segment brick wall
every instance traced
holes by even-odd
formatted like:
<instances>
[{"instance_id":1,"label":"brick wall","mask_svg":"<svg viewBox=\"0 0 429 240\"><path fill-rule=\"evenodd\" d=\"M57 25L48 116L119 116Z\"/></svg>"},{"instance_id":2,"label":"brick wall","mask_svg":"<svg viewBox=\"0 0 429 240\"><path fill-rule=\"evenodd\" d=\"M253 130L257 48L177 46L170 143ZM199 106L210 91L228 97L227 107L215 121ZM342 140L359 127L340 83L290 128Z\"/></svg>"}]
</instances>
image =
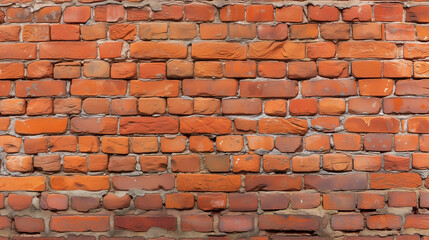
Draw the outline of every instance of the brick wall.
<instances>
[{"instance_id":1,"label":"brick wall","mask_svg":"<svg viewBox=\"0 0 429 240\"><path fill-rule=\"evenodd\" d=\"M310 240L319 239L378 240L429 239L429 184L426 180L429 167L429 79L429 6L426 2L349 1L145 1L61 0L55 1L1 0L0 10L0 157L0 236L22 240L29 238L56 240L104 240L131 237L142 239L195 239Z\"/></svg>"}]
</instances>

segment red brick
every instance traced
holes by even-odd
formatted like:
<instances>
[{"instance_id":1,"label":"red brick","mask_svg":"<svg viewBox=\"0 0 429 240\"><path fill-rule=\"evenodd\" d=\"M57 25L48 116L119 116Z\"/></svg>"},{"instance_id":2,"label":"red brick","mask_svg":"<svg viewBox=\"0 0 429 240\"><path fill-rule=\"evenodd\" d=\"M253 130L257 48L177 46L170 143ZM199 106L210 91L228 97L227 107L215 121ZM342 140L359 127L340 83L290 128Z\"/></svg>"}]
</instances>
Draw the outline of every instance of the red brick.
<instances>
[{"instance_id":1,"label":"red brick","mask_svg":"<svg viewBox=\"0 0 429 240\"><path fill-rule=\"evenodd\" d=\"M277 24L276 26L266 25L258 25L258 38L262 40L283 40L287 38L288 34L288 29L287 24Z\"/></svg>"},{"instance_id":2,"label":"red brick","mask_svg":"<svg viewBox=\"0 0 429 240\"><path fill-rule=\"evenodd\" d=\"M219 217L219 229L220 231L229 233L236 232L243 232L252 231L254 228L254 217L249 215L223 215Z\"/></svg>"},{"instance_id":3,"label":"red brick","mask_svg":"<svg viewBox=\"0 0 429 240\"><path fill-rule=\"evenodd\" d=\"M375 193L365 192L360 192L362 193L357 193L357 208L360 209L380 209L384 207L385 203L385 199L384 195L379 194Z\"/></svg>"},{"instance_id":4,"label":"red brick","mask_svg":"<svg viewBox=\"0 0 429 240\"><path fill-rule=\"evenodd\" d=\"M180 120L180 132L184 134L198 133L201 134L210 133L210 134L214 133L223 134L230 134L232 130L232 123L230 119L223 117L181 117Z\"/></svg>"},{"instance_id":5,"label":"red brick","mask_svg":"<svg viewBox=\"0 0 429 240\"><path fill-rule=\"evenodd\" d=\"M31 22L33 19L33 14L30 10L29 8L14 8L10 7L12 8L8 8L6 12L6 18L7 22L16 23L20 23Z\"/></svg>"},{"instance_id":6,"label":"red brick","mask_svg":"<svg viewBox=\"0 0 429 240\"><path fill-rule=\"evenodd\" d=\"M215 8L214 7L210 5L196 4L186 4L184 8L185 20L188 21L213 21L214 19Z\"/></svg>"},{"instance_id":7,"label":"red brick","mask_svg":"<svg viewBox=\"0 0 429 240\"><path fill-rule=\"evenodd\" d=\"M429 227L427 224L427 222L429 218L429 216L424 214L410 214L412 215L407 215L405 218L405 223L404 228L426 229L429 229Z\"/></svg>"},{"instance_id":8,"label":"red brick","mask_svg":"<svg viewBox=\"0 0 429 240\"><path fill-rule=\"evenodd\" d=\"M71 41L76 40L80 40L80 29L79 25L65 24L57 24L55 25L51 25L50 28L51 40L66 40Z\"/></svg>"},{"instance_id":9,"label":"red brick","mask_svg":"<svg viewBox=\"0 0 429 240\"><path fill-rule=\"evenodd\" d=\"M340 42L337 47L337 58L373 58L388 59L392 59L397 57L397 49L396 45L390 42L383 42L367 41L363 42L359 41L353 42Z\"/></svg>"},{"instance_id":10,"label":"red brick","mask_svg":"<svg viewBox=\"0 0 429 240\"><path fill-rule=\"evenodd\" d=\"M53 67L51 63L47 61L36 61L29 64L28 63L27 70L27 76L31 78L48 78L52 77L53 71Z\"/></svg>"},{"instance_id":11,"label":"red brick","mask_svg":"<svg viewBox=\"0 0 429 240\"><path fill-rule=\"evenodd\" d=\"M72 59L95 59L97 55L97 42L44 42L39 44L39 55L40 59L61 59L65 58ZM61 51L64 49L69 49L69 51Z\"/></svg>"},{"instance_id":12,"label":"red brick","mask_svg":"<svg viewBox=\"0 0 429 240\"><path fill-rule=\"evenodd\" d=\"M161 79L165 78L166 74L166 64L164 63L141 63L140 66L140 78L151 79Z\"/></svg>"},{"instance_id":13,"label":"red brick","mask_svg":"<svg viewBox=\"0 0 429 240\"><path fill-rule=\"evenodd\" d=\"M123 196L118 196L114 194L108 194L104 196L103 197L103 205L105 209L111 210L115 210L119 209L128 208L130 204L131 200L131 197L127 194Z\"/></svg>"},{"instance_id":14,"label":"red brick","mask_svg":"<svg viewBox=\"0 0 429 240\"><path fill-rule=\"evenodd\" d=\"M130 172L135 171L137 161L135 156L110 156L109 160L108 169L109 171L114 172Z\"/></svg>"},{"instance_id":15,"label":"red brick","mask_svg":"<svg viewBox=\"0 0 429 240\"><path fill-rule=\"evenodd\" d=\"M352 190L367 189L368 181L368 175L365 173L350 173L346 175L305 175L304 177L305 189L330 190Z\"/></svg>"},{"instance_id":16,"label":"red brick","mask_svg":"<svg viewBox=\"0 0 429 240\"><path fill-rule=\"evenodd\" d=\"M302 119L294 118L283 119L281 118L264 118L260 120L259 121L259 132L262 133L287 133L303 135L308 131L308 122Z\"/></svg>"},{"instance_id":17,"label":"red brick","mask_svg":"<svg viewBox=\"0 0 429 240\"><path fill-rule=\"evenodd\" d=\"M29 195L13 194L9 194L8 197L8 204L13 210L18 211L24 210L30 208L33 198L33 196Z\"/></svg>"},{"instance_id":18,"label":"red brick","mask_svg":"<svg viewBox=\"0 0 429 240\"><path fill-rule=\"evenodd\" d=\"M205 155L204 157L206 168L211 172L229 172L230 170L230 156L224 155Z\"/></svg>"},{"instance_id":19,"label":"red brick","mask_svg":"<svg viewBox=\"0 0 429 240\"><path fill-rule=\"evenodd\" d=\"M344 125L346 130L350 132L363 132L384 133L395 133L399 132L399 120L395 118L391 117L350 117L346 119Z\"/></svg>"},{"instance_id":20,"label":"red brick","mask_svg":"<svg viewBox=\"0 0 429 240\"><path fill-rule=\"evenodd\" d=\"M129 53L130 58L142 59L163 58L161 59L180 58L186 58L187 54L187 49L185 45L180 43L155 42L141 41L143 42L135 42L130 44ZM191 52L194 54L194 51Z\"/></svg>"},{"instance_id":21,"label":"red brick","mask_svg":"<svg viewBox=\"0 0 429 240\"><path fill-rule=\"evenodd\" d=\"M107 169L108 161L108 157L107 155L99 154L97 155L89 155L88 158L88 167L90 171L103 171Z\"/></svg>"},{"instance_id":22,"label":"red brick","mask_svg":"<svg viewBox=\"0 0 429 240\"><path fill-rule=\"evenodd\" d=\"M285 100L280 99L278 100L269 100L265 102L264 107L265 114L272 116L286 116L287 110L287 101Z\"/></svg>"},{"instance_id":23,"label":"red brick","mask_svg":"<svg viewBox=\"0 0 429 240\"><path fill-rule=\"evenodd\" d=\"M324 154L323 157L323 168L324 170L337 172L344 171L351 171L352 169L352 157L349 155L338 153L332 153L328 154Z\"/></svg>"},{"instance_id":24,"label":"red brick","mask_svg":"<svg viewBox=\"0 0 429 240\"><path fill-rule=\"evenodd\" d=\"M0 45L3 47L1 48L0 49L0 59L25 59L27 60L32 59L36 59L36 45L33 43L4 43Z\"/></svg>"},{"instance_id":25,"label":"red brick","mask_svg":"<svg viewBox=\"0 0 429 240\"><path fill-rule=\"evenodd\" d=\"M228 31L227 24L204 23L203 23L201 24L200 25L200 38L205 40L210 39L224 39L227 37L228 33Z\"/></svg>"},{"instance_id":26,"label":"red brick","mask_svg":"<svg viewBox=\"0 0 429 240\"><path fill-rule=\"evenodd\" d=\"M422 185L422 181L421 176L416 173L371 173L369 183L370 188L375 189L380 189L401 188L399 187L406 188L416 188Z\"/></svg>"},{"instance_id":27,"label":"red brick","mask_svg":"<svg viewBox=\"0 0 429 240\"><path fill-rule=\"evenodd\" d=\"M191 155L176 155L171 157L171 167L173 172L199 172L200 170L200 158L198 155L194 154L189 154Z\"/></svg>"},{"instance_id":28,"label":"red brick","mask_svg":"<svg viewBox=\"0 0 429 240\"><path fill-rule=\"evenodd\" d=\"M97 215L74 216L62 215L51 215L50 228L51 230L57 232L83 232L87 231L98 232L104 232L109 230L109 216Z\"/></svg>"},{"instance_id":29,"label":"red brick","mask_svg":"<svg viewBox=\"0 0 429 240\"><path fill-rule=\"evenodd\" d=\"M391 214L387 214L385 215L372 215L367 217L367 225L369 229L376 229L380 230L389 229L397 229L401 228L401 217L396 215Z\"/></svg>"},{"instance_id":30,"label":"red brick","mask_svg":"<svg viewBox=\"0 0 429 240\"><path fill-rule=\"evenodd\" d=\"M262 157L263 161L263 167L265 172L281 172L288 171L290 168L290 159L288 156L276 155L265 155Z\"/></svg>"},{"instance_id":31,"label":"red brick","mask_svg":"<svg viewBox=\"0 0 429 240\"><path fill-rule=\"evenodd\" d=\"M123 42L106 42L101 44L100 43L99 50L100 54L100 58L117 58L121 57L122 53Z\"/></svg>"},{"instance_id":32,"label":"red brick","mask_svg":"<svg viewBox=\"0 0 429 240\"><path fill-rule=\"evenodd\" d=\"M292 159L292 168L294 172L316 172L320 170L320 156L318 155L310 155L308 156L294 156Z\"/></svg>"},{"instance_id":33,"label":"red brick","mask_svg":"<svg viewBox=\"0 0 429 240\"><path fill-rule=\"evenodd\" d=\"M177 174L177 189L180 191L216 191L233 192L238 190L241 186L241 180L240 176L236 175L229 175L225 176L219 175L197 174Z\"/></svg>"},{"instance_id":34,"label":"red brick","mask_svg":"<svg viewBox=\"0 0 429 240\"><path fill-rule=\"evenodd\" d=\"M297 25L292 25L290 28L290 38L293 39L313 39L317 38L319 34L318 25L316 24L295 24Z\"/></svg>"},{"instance_id":35,"label":"red brick","mask_svg":"<svg viewBox=\"0 0 429 240\"><path fill-rule=\"evenodd\" d=\"M383 157L384 161L384 169L390 171L409 171L410 159L407 155L406 157L398 156L387 154L386 153Z\"/></svg>"},{"instance_id":36,"label":"red brick","mask_svg":"<svg viewBox=\"0 0 429 240\"><path fill-rule=\"evenodd\" d=\"M161 209L163 206L163 204L161 196L158 194L146 194L143 196L137 196L134 201L134 205L137 209L148 210L154 210Z\"/></svg>"},{"instance_id":37,"label":"red brick","mask_svg":"<svg viewBox=\"0 0 429 240\"><path fill-rule=\"evenodd\" d=\"M0 229L9 228L13 227L12 226L12 221L9 217L5 216L0 216Z\"/></svg>"},{"instance_id":38,"label":"red brick","mask_svg":"<svg viewBox=\"0 0 429 240\"><path fill-rule=\"evenodd\" d=\"M332 58L335 56L336 48L335 44L331 42L318 42L314 43L308 43L307 46L307 56L310 58ZM310 76L314 78L316 74L317 75L316 71L310 64L310 68L308 71L310 72L314 71L313 75ZM305 65L300 66L305 68ZM309 74L308 72L307 75Z\"/></svg>"},{"instance_id":39,"label":"red brick","mask_svg":"<svg viewBox=\"0 0 429 240\"><path fill-rule=\"evenodd\" d=\"M362 215L360 214L347 214L343 215L333 215L331 218L331 226L333 230L348 231L358 231L363 229L364 227L364 219Z\"/></svg>"},{"instance_id":40,"label":"red brick","mask_svg":"<svg viewBox=\"0 0 429 240\"><path fill-rule=\"evenodd\" d=\"M130 95L140 97L177 97L179 94L179 85L180 81L173 80L153 81L147 81L131 80L129 90Z\"/></svg>"},{"instance_id":41,"label":"red brick","mask_svg":"<svg viewBox=\"0 0 429 240\"><path fill-rule=\"evenodd\" d=\"M60 210L67 210L68 208L68 204L69 200L67 195L58 194L54 194L42 193L40 200L40 207L45 210L57 211Z\"/></svg>"},{"instance_id":42,"label":"red brick","mask_svg":"<svg viewBox=\"0 0 429 240\"><path fill-rule=\"evenodd\" d=\"M371 5L363 5L359 6L353 6L349 8L343 9L342 13L342 17L343 21L361 21L359 22L366 21L371 21L372 13L372 9Z\"/></svg>"},{"instance_id":43,"label":"red brick","mask_svg":"<svg viewBox=\"0 0 429 240\"><path fill-rule=\"evenodd\" d=\"M398 3L379 3L381 4L376 4L374 7L374 13L375 21L385 21L389 22L396 21L402 21L403 17L402 18L403 12L403 8L402 4Z\"/></svg>"},{"instance_id":44,"label":"red brick","mask_svg":"<svg viewBox=\"0 0 429 240\"><path fill-rule=\"evenodd\" d=\"M364 137L364 148L366 151L370 151L383 152L391 151L393 146L393 135L391 134L379 134L369 133L371 134L366 134Z\"/></svg>"},{"instance_id":45,"label":"red brick","mask_svg":"<svg viewBox=\"0 0 429 240\"><path fill-rule=\"evenodd\" d=\"M350 26L349 24L341 23L330 23L328 24L321 24L320 27L320 33L321 37L327 40L346 40L350 39ZM335 45L333 45L333 47L331 42L330 51L328 52L332 52L332 48L335 52ZM330 42L325 42L328 43Z\"/></svg>"},{"instance_id":46,"label":"red brick","mask_svg":"<svg viewBox=\"0 0 429 240\"><path fill-rule=\"evenodd\" d=\"M324 97L329 96L350 96L356 94L356 82L353 80L326 80L313 80L303 81L301 87L302 85L302 94L307 97L318 96Z\"/></svg>"},{"instance_id":47,"label":"red brick","mask_svg":"<svg viewBox=\"0 0 429 240\"><path fill-rule=\"evenodd\" d=\"M312 119L311 122L312 128L317 131L322 132L335 132L338 127L340 127L340 122L338 117L317 117L319 118Z\"/></svg>"},{"instance_id":48,"label":"red brick","mask_svg":"<svg viewBox=\"0 0 429 240\"><path fill-rule=\"evenodd\" d=\"M76 136L50 136L49 138L49 142L50 152L75 152L77 149L77 140Z\"/></svg>"},{"instance_id":49,"label":"red brick","mask_svg":"<svg viewBox=\"0 0 429 240\"><path fill-rule=\"evenodd\" d=\"M42 23L57 23L60 21L61 15L61 7L57 6L48 6L40 9L36 12L35 13L35 22Z\"/></svg>"},{"instance_id":50,"label":"red brick","mask_svg":"<svg viewBox=\"0 0 429 240\"><path fill-rule=\"evenodd\" d=\"M41 170L47 172L59 172L61 169L61 160L59 155L47 155L45 156L34 156L33 163L35 169L37 170Z\"/></svg>"},{"instance_id":51,"label":"red brick","mask_svg":"<svg viewBox=\"0 0 429 240\"><path fill-rule=\"evenodd\" d=\"M262 230L288 231L314 231L318 230L321 226L321 217L316 216L312 215L269 215L265 214L259 216L259 228Z\"/></svg>"},{"instance_id":52,"label":"red brick","mask_svg":"<svg viewBox=\"0 0 429 240\"><path fill-rule=\"evenodd\" d=\"M39 138L29 138L24 140L24 150L26 154L32 154L42 152L47 152L48 147L47 146L47 137L41 137Z\"/></svg>"},{"instance_id":53,"label":"red brick","mask_svg":"<svg viewBox=\"0 0 429 240\"><path fill-rule=\"evenodd\" d=\"M303 20L303 10L301 6L292 5L290 6L285 6L280 8L276 8L276 21L285 22L302 22Z\"/></svg>"},{"instance_id":54,"label":"red brick","mask_svg":"<svg viewBox=\"0 0 429 240\"><path fill-rule=\"evenodd\" d=\"M211 42L201 42L199 43L192 43L191 50L193 60L194 59L219 59L238 60L242 60L246 59L247 49L246 44L236 43ZM177 52L177 48L174 50Z\"/></svg>"},{"instance_id":55,"label":"red brick","mask_svg":"<svg viewBox=\"0 0 429 240\"><path fill-rule=\"evenodd\" d=\"M295 97L298 92L297 81L281 80L266 80L262 81L240 81L240 97L252 97L275 98L279 98L277 97L288 98Z\"/></svg>"},{"instance_id":56,"label":"red brick","mask_svg":"<svg viewBox=\"0 0 429 240\"><path fill-rule=\"evenodd\" d=\"M148 20L150 17L151 11L149 7L145 7L141 8L128 8L126 9L127 13L127 21L139 21Z\"/></svg>"},{"instance_id":57,"label":"red brick","mask_svg":"<svg viewBox=\"0 0 429 240\"><path fill-rule=\"evenodd\" d=\"M148 231L152 228L161 228L168 231L176 231L177 227L177 221L175 217L168 215L153 215L149 216L139 215L126 215L122 216L114 216L114 228L120 230L126 230L131 231L144 232Z\"/></svg>"},{"instance_id":58,"label":"red brick","mask_svg":"<svg viewBox=\"0 0 429 240\"><path fill-rule=\"evenodd\" d=\"M326 151L330 149L330 139L328 135L312 135L305 138L305 142L306 150L313 151Z\"/></svg>"},{"instance_id":59,"label":"red brick","mask_svg":"<svg viewBox=\"0 0 429 240\"><path fill-rule=\"evenodd\" d=\"M356 198L355 194L337 193L329 193L323 195L323 208L327 210L339 210L346 211L355 210Z\"/></svg>"},{"instance_id":60,"label":"red brick","mask_svg":"<svg viewBox=\"0 0 429 240\"><path fill-rule=\"evenodd\" d=\"M67 118L50 118L37 118L21 120L16 121L15 126L15 131L20 134L31 135L35 135L43 133L56 133L56 134L65 132L67 127Z\"/></svg>"},{"instance_id":61,"label":"red brick","mask_svg":"<svg viewBox=\"0 0 429 240\"><path fill-rule=\"evenodd\" d=\"M358 24L353 24L353 39L359 40L374 39L382 39L383 34L382 33L381 24L377 23L356 23Z\"/></svg>"},{"instance_id":62,"label":"red brick","mask_svg":"<svg viewBox=\"0 0 429 240\"><path fill-rule=\"evenodd\" d=\"M429 7L427 6L414 6L406 9L406 19L404 19L408 22L417 22L422 23L429 22L429 16L427 13L427 12L429 9Z\"/></svg>"},{"instance_id":63,"label":"red brick","mask_svg":"<svg viewBox=\"0 0 429 240\"><path fill-rule=\"evenodd\" d=\"M112 178L112 183L115 189L120 190L140 189L149 190L159 190L157 189L169 190L174 188L174 176L169 174L163 174L161 175L146 175L133 177L129 176L116 176Z\"/></svg>"},{"instance_id":64,"label":"red brick","mask_svg":"<svg viewBox=\"0 0 429 240\"><path fill-rule=\"evenodd\" d=\"M259 99L254 98L252 99L228 99L222 100L222 111L224 115L253 115L260 114L262 111L262 101Z\"/></svg>"},{"instance_id":65,"label":"red brick","mask_svg":"<svg viewBox=\"0 0 429 240\"><path fill-rule=\"evenodd\" d=\"M312 21L337 21L339 17L339 10L334 6L326 6L328 5L319 6L309 5L308 8L309 16L309 20Z\"/></svg>"},{"instance_id":66,"label":"red brick","mask_svg":"<svg viewBox=\"0 0 429 240\"><path fill-rule=\"evenodd\" d=\"M85 173L88 171L87 164L87 158L85 155L84 157L80 156L64 156L63 161L63 168L65 172L84 173Z\"/></svg>"},{"instance_id":67,"label":"red brick","mask_svg":"<svg viewBox=\"0 0 429 240\"><path fill-rule=\"evenodd\" d=\"M249 155L239 155L233 156L232 165L232 171L236 173L243 172L259 172L260 164L260 157L261 156L248 154Z\"/></svg>"},{"instance_id":68,"label":"red brick","mask_svg":"<svg viewBox=\"0 0 429 240\"><path fill-rule=\"evenodd\" d=\"M427 50L428 49L426 45L423 43L405 43L403 47L403 58L406 59L419 59L428 57Z\"/></svg>"},{"instance_id":69,"label":"red brick","mask_svg":"<svg viewBox=\"0 0 429 240\"><path fill-rule=\"evenodd\" d=\"M348 62L340 61L319 61L318 64L318 74L323 77L332 78L343 77L347 77L348 75Z\"/></svg>"},{"instance_id":70,"label":"red brick","mask_svg":"<svg viewBox=\"0 0 429 240\"><path fill-rule=\"evenodd\" d=\"M274 11L274 10L272 5L250 5L246 7L247 13L247 15L246 20L250 22L258 22L269 21L273 21L274 15L273 17Z\"/></svg>"},{"instance_id":71,"label":"red brick","mask_svg":"<svg viewBox=\"0 0 429 240\"><path fill-rule=\"evenodd\" d=\"M427 208L429 205L429 193L427 192L420 191L419 198L420 198L419 205L421 207Z\"/></svg>"},{"instance_id":72,"label":"red brick","mask_svg":"<svg viewBox=\"0 0 429 240\"><path fill-rule=\"evenodd\" d=\"M166 170L168 164L167 163L167 157L165 156L141 156L140 155L139 160L141 166L141 170L144 172L158 172ZM156 147L158 147L157 144Z\"/></svg>"},{"instance_id":73,"label":"red brick","mask_svg":"<svg viewBox=\"0 0 429 240\"><path fill-rule=\"evenodd\" d=\"M232 39L254 39L256 36L256 25L254 24L239 24L232 23L228 24L229 33L229 37Z\"/></svg>"},{"instance_id":74,"label":"red brick","mask_svg":"<svg viewBox=\"0 0 429 240\"><path fill-rule=\"evenodd\" d=\"M197 205L199 209L206 211L221 210L226 208L227 202L227 195L224 193L212 193L210 194L199 194L197 198Z\"/></svg>"},{"instance_id":75,"label":"red brick","mask_svg":"<svg viewBox=\"0 0 429 240\"><path fill-rule=\"evenodd\" d=\"M229 210L234 212L255 211L257 210L258 206L258 199L256 194L252 193L246 193L242 194L238 193L231 193L233 194L229 194Z\"/></svg>"},{"instance_id":76,"label":"red brick","mask_svg":"<svg viewBox=\"0 0 429 240\"><path fill-rule=\"evenodd\" d=\"M303 193L296 193L292 194L291 199L291 205L292 209L308 209L315 208L319 206L321 202L321 197L319 193L307 193L301 192Z\"/></svg>"},{"instance_id":77,"label":"red brick","mask_svg":"<svg viewBox=\"0 0 429 240\"><path fill-rule=\"evenodd\" d=\"M121 5L116 5L110 4L112 5L95 6L95 21L110 22L114 22L121 21L124 19L125 11L124 7Z\"/></svg>"},{"instance_id":78,"label":"red brick","mask_svg":"<svg viewBox=\"0 0 429 240\"><path fill-rule=\"evenodd\" d=\"M388 203L389 207L417 207L417 197L415 192L410 192L394 191L390 191L388 194Z\"/></svg>"},{"instance_id":79,"label":"red brick","mask_svg":"<svg viewBox=\"0 0 429 240\"><path fill-rule=\"evenodd\" d=\"M178 20L182 19L183 15L183 7L178 5L162 5L162 9L159 11L153 12L152 18L155 20Z\"/></svg>"},{"instance_id":80,"label":"red brick","mask_svg":"<svg viewBox=\"0 0 429 240\"><path fill-rule=\"evenodd\" d=\"M54 114L79 114L81 111L81 102L82 100L78 98L70 98L66 99L55 99L53 104L54 110Z\"/></svg>"},{"instance_id":81,"label":"red brick","mask_svg":"<svg viewBox=\"0 0 429 240\"><path fill-rule=\"evenodd\" d=\"M288 194L280 193L270 193L264 194L266 193L261 193L259 197L260 197L260 201L261 209L264 210L279 210L288 208L290 200L290 198Z\"/></svg>"},{"instance_id":82,"label":"red brick","mask_svg":"<svg viewBox=\"0 0 429 240\"><path fill-rule=\"evenodd\" d=\"M412 64L410 61L404 60L396 60L392 61L384 61L383 64L383 69L384 69L383 73L383 77L392 78L402 78L411 77L412 75Z\"/></svg>"},{"instance_id":83,"label":"red brick","mask_svg":"<svg viewBox=\"0 0 429 240\"><path fill-rule=\"evenodd\" d=\"M241 4L235 4L233 5L227 5L221 8L219 14L221 21L227 21L225 22L236 21L240 21L244 20L245 16L245 6Z\"/></svg>"},{"instance_id":84,"label":"red brick","mask_svg":"<svg viewBox=\"0 0 429 240\"><path fill-rule=\"evenodd\" d=\"M0 106L2 115L21 115L25 114L26 105L26 101L22 99L4 99L3 101L2 99Z\"/></svg>"},{"instance_id":85,"label":"red brick","mask_svg":"<svg viewBox=\"0 0 429 240\"><path fill-rule=\"evenodd\" d=\"M182 215L181 220L181 227L182 231L187 232L185 231L206 232L212 232L213 230L213 219L212 217L208 215L204 215L200 214L201 215Z\"/></svg>"},{"instance_id":86,"label":"red brick","mask_svg":"<svg viewBox=\"0 0 429 240\"><path fill-rule=\"evenodd\" d=\"M15 216L14 218L14 222L16 230L21 233L40 233L44 231L45 230L45 226L44 221L42 218L34 218L26 216Z\"/></svg>"},{"instance_id":87,"label":"red brick","mask_svg":"<svg viewBox=\"0 0 429 240\"><path fill-rule=\"evenodd\" d=\"M65 23L84 23L88 21L91 17L91 8L88 6L70 6L66 8L65 9L63 13L63 19Z\"/></svg>"},{"instance_id":88,"label":"red brick","mask_svg":"<svg viewBox=\"0 0 429 240\"><path fill-rule=\"evenodd\" d=\"M0 37L0 41L19 41L19 37L21 29L21 26L11 25L7 25L5 26L1 26L0 28L0 32L1 36Z\"/></svg>"},{"instance_id":89,"label":"red brick","mask_svg":"<svg viewBox=\"0 0 429 240\"><path fill-rule=\"evenodd\" d=\"M296 190L300 190L302 183L302 177L299 175L292 175L288 176L284 175L247 175L245 179L245 187L246 191L259 191L263 190L270 191L277 191Z\"/></svg>"},{"instance_id":90,"label":"red brick","mask_svg":"<svg viewBox=\"0 0 429 240\"><path fill-rule=\"evenodd\" d=\"M288 41L282 42L261 41L257 42L253 42L249 43L249 59L267 59L274 60L295 59L301 59L305 58L305 44L303 43L292 42Z\"/></svg>"},{"instance_id":91,"label":"red brick","mask_svg":"<svg viewBox=\"0 0 429 240\"><path fill-rule=\"evenodd\" d=\"M77 190L96 191L105 190L109 188L109 176L83 176L75 175L73 176L52 176L50 179L51 188L54 190Z\"/></svg>"},{"instance_id":92,"label":"red brick","mask_svg":"<svg viewBox=\"0 0 429 240\"><path fill-rule=\"evenodd\" d=\"M88 118L74 117L73 119L72 117L70 124L70 128L71 132L75 133L96 134L115 134L117 131L117 125L118 119L116 118L111 117L99 118Z\"/></svg>"},{"instance_id":93,"label":"red brick","mask_svg":"<svg viewBox=\"0 0 429 240\"><path fill-rule=\"evenodd\" d=\"M258 65L258 76L262 77L273 78L282 78L286 76L287 67L286 63L282 62L267 62L263 61L265 62L259 62Z\"/></svg>"},{"instance_id":94,"label":"red brick","mask_svg":"<svg viewBox=\"0 0 429 240\"><path fill-rule=\"evenodd\" d=\"M139 24L139 35L140 39L167 39L168 28L168 24L166 23L143 23Z\"/></svg>"},{"instance_id":95,"label":"red brick","mask_svg":"<svg viewBox=\"0 0 429 240\"><path fill-rule=\"evenodd\" d=\"M214 142L209 138L205 136L191 136L189 139L189 149L193 152L213 152L214 150Z\"/></svg>"},{"instance_id":96,"label":"red brick","mask_svg":"<svg viewBox=\"0 0 429 240\"><path fill-rule=\"evenodd\" d=\"M416 31L414 25L405 24L403 23L399 23L395 24L391 23L392 24L387 24L385 25L386 33L386 40L395 41L414 41L416 37Z\"/></svg>"}]
</instances>

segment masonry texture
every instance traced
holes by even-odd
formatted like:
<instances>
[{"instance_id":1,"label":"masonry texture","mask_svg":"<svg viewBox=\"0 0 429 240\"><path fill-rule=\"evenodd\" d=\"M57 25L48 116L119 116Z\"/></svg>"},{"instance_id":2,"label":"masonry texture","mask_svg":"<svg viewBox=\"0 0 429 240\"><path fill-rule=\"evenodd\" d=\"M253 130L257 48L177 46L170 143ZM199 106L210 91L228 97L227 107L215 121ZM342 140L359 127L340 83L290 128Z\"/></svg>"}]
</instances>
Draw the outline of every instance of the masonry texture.
<instances>
[{"instance_id":1,"label":"masonry texture","mask_svg":"<svg viewBox=\"0 0 429 240\"><path fill-rule=\"evenodd\" d=\"M429 179L429 96L429 2L349 1L141 1L65 0L52 1L0 0L0 159L0 236L21 240L29 238L50 240L169 239L199 239L306 240L323 239L366 240L429 240Z\"/></svg>"}]
</instances>

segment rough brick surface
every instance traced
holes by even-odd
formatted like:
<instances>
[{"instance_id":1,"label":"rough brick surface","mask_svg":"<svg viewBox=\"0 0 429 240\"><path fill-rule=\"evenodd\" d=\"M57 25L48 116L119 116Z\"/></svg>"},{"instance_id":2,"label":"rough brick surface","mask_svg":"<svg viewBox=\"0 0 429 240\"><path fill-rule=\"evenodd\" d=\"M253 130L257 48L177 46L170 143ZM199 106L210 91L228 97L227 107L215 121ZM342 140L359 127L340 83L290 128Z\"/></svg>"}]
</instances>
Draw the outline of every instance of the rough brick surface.
<instances>
[{"instance_id":1,"label":"rough brick surface","mask_svg":"<svg viewBox=\"0 0 429 240\"><path fill-rule=\"evenodd\" d=\"M429 8L427 0L284 1L278 0L121 0L0 0L0 239L93 240L157 239L162 240L209 239L291 240L295 239L374 240L429 239L429 116Z\"/></svg>"}]
</instances>

